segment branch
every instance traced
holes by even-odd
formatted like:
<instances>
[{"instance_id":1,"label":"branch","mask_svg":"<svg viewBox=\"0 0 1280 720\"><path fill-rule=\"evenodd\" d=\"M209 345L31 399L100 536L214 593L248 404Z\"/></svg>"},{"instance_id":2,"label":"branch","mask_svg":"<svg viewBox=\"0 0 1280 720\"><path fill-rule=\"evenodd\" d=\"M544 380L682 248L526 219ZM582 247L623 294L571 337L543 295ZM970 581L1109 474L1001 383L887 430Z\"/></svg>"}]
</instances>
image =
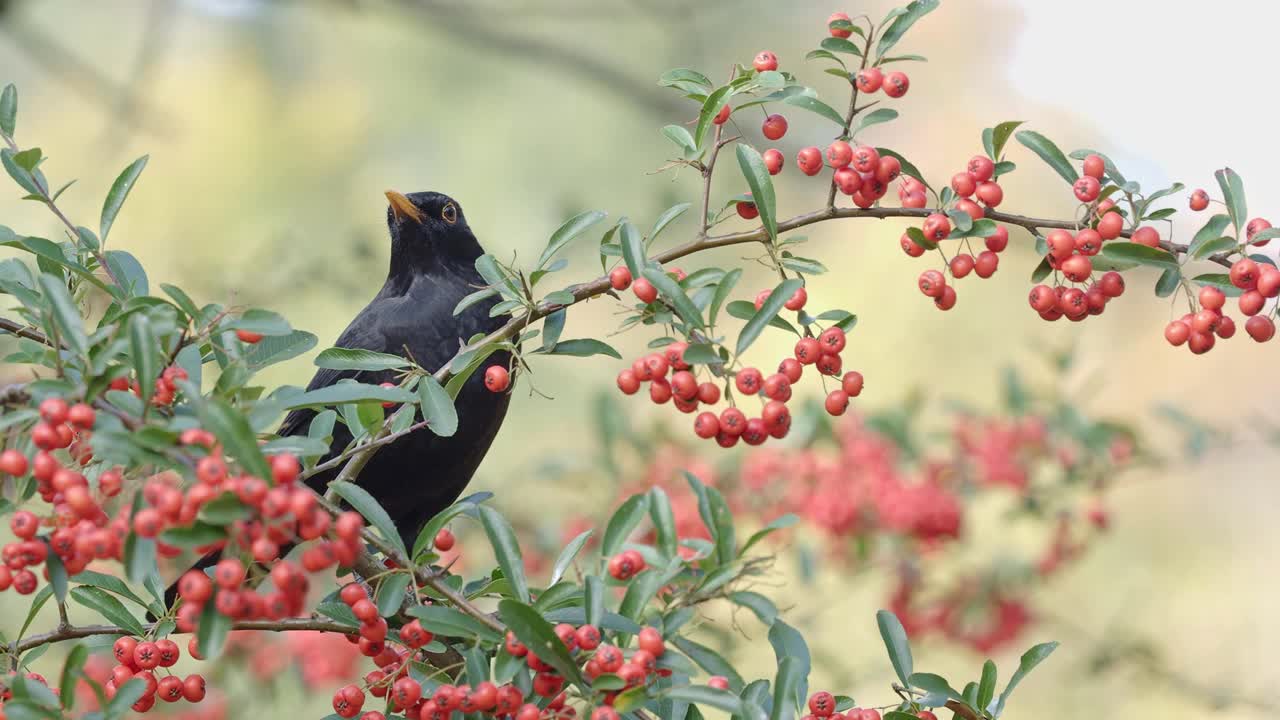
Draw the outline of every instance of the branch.
<instances>
[{"instance_id":1,"label":"branch","mask_svg":"<svg viewBox=\"0 0 1280 720\"><path fill-rule=\"evenodd\" d=\"M50 339L42 333L35 329L22 323L6 318L0 317L0 332L4 332L19 337L28 339L52 347L54 346Z\"/></svg>"},{"instance_id":2,"label":"branch","mask_svg":"<svg viewBox=\"0 0 1280 720\"><path fill-rule=\"evenodd\" d=\"M16 656L39 646L74 639L104 635L132 635L131 631L118 626L108 625L87 625L85 626L69 626L47 633L32 636L10 644L7 649ZM232 630L251 630L276 632L297 631L315 631L340 633L346 635L354 634L357 629L331 620L314 617L307 618L293 618L274 621L265 620L243 621L233 622ZM149 623L142 626L145 634L151 632L158 623ZM180 630L174 634L181 634Z\"/></svg>"}]
</instances>

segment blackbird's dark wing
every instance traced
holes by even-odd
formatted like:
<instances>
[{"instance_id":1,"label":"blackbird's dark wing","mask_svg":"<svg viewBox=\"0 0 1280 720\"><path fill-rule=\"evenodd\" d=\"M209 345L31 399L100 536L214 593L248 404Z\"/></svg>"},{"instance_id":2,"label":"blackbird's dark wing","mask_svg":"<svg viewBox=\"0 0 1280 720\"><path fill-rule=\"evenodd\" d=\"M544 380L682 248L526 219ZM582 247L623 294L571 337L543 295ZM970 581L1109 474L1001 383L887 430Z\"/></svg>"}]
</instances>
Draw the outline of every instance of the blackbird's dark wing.
<instances>
[{"instance_id":1,"label":"blackbird's dark wing","mask_svg":"<svg viewBox=\"0 0 1280 720\"><path fill-rule=\"evenodd\" d=\"M361 312L343 332L335 342L336 347L362 349L399 354L387 347L389 343L377 318L383 302L375 300ZM317 371L307 386L308 391L332 385L343 379L353 379L360 382L377 384L385 380L382 376L391 374L354 370L340 370L323 368ZM277 432L280 437L307 434L310 423L317 413L314 409L298 409L287 415Z\"/></svg>"}]
</instances>

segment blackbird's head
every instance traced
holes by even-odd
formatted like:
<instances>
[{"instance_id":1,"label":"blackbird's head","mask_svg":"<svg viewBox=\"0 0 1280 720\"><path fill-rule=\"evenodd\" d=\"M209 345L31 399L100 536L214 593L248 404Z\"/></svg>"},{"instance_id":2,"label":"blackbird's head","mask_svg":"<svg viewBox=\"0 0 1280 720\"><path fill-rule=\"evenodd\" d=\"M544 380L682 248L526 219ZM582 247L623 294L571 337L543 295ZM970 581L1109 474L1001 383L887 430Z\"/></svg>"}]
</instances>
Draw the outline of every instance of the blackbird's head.
<instances>
[{"instance_id":1,"label":"blackbird's head","mask_svg":"<svg viewBox=\"0 0 1280 720\"><path fill-rule=\"evenodd\" d=\"M408 270L424 272L444 264L454 264L470 268L483 251L467 223L460 205L450 197L437 192L419 192L404 194L390 190L385 193L389 202L387 220L392 242L392 272Z\"/></svg>"}]
</instances>

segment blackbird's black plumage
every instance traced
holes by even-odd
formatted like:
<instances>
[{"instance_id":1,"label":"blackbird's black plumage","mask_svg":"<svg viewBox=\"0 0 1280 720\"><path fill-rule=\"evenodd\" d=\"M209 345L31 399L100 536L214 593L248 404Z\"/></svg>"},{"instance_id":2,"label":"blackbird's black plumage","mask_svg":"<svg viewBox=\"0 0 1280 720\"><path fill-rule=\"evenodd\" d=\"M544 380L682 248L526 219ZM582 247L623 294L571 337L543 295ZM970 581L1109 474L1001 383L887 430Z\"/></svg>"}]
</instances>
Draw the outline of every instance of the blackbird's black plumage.
<instances>
[{"instance_id":1,"label":"blackbird's black plumage","mask_svg":"<svg viewBox=\"0 0 1280 720\"><path fill-rule=\"evenodd\" d=\"M342 333L334 344L409 357L431 372L450 362L462 343L477 333L490 333L504 323L488 314L496 298L475 303L455 317L453 310L464 297L486 284L474 267L483 252L456 201L440 193L422 192L405 195L388 191L387 221L391 238L390 268L384 286ZM406 545L411 546L423 524L458 498L495 439L508 407L510 394L489 392L483 385L484 366L468 378L456 399L458 429L451 437L440 437L427 430L412 433L378 450L355 480L387 510ZM307 386L309 390L334 384L345 378L373 384L396 380L394 371L347 371L320 369ZM282 436L306 434L316 410L297 410L287 416L277 433ZM321 462L339 454L353 438L341 422L335 426L330 451ZM336 469L307 478L308 485L320 492L340 471ZM508 353L493 353L485 365L509 363ZM206 556L196 567L209 567L218 558Z\"/></svg>"}]
</instances>

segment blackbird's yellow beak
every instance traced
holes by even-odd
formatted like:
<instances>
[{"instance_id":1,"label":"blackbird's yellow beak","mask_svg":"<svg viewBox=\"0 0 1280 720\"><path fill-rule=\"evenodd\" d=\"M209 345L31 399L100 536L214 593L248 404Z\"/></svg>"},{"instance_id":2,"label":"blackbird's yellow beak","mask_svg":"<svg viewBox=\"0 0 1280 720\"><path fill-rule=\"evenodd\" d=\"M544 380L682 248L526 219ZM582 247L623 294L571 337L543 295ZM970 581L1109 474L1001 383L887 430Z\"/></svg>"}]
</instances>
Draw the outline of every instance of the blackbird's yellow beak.
<instances>
[{"instance_id":1,"label":"blackbird's yellow beak","mask_svg":"<svg viewBox=\"0 0 1280 720\"><path fill-rule=\"evenodd\" d=\"M393 190L387 190L385 194L390 204L392 210L397 220L411 219L416 223L422 223L422 218L421 213L406 196Z\"/></svg>"}]
</instances>

